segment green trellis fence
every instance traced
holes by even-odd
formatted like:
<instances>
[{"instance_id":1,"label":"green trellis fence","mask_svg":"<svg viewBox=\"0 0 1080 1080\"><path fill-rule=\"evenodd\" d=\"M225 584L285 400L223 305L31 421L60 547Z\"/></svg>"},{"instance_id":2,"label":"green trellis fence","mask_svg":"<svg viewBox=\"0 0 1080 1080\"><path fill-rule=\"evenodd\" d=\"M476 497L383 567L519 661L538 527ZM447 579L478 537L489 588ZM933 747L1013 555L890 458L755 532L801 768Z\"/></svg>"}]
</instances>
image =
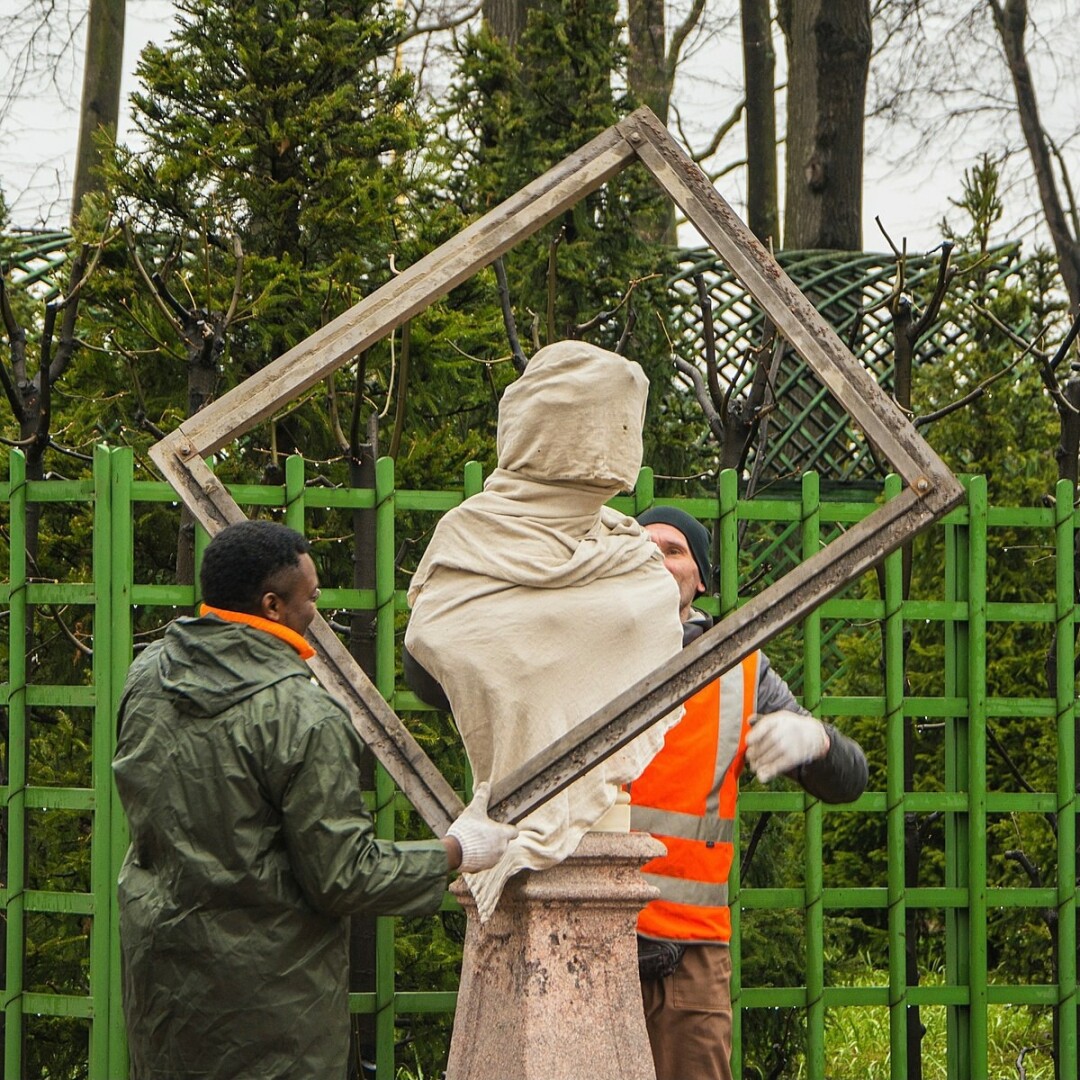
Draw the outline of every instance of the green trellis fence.
<instances>
[{"instance_id":1,"label":"green trellis fence","mask_svg":"<svg viewBox=\"0 0 1080 1080\"><path fill-rule=\"evenodd\" d=\"M845 1008L887 1010L892 1078L909 1076L907 1017L911 1007L946 1011L948 1077L987 1076L989 1017L999 1007L1043 1006L1055 1014L1054 1037L1061 1080L1077 1080L1077 987L1076 686L1073 648L1057 649L1053 696L1002 698L989 696L987 642L997 626L1024 625L1075 640L1074 540L1080 522L1065 486L1054 509L988 507L985 481L973 478L967 503L947 516L928 540L941 555L937 595L904 599L900 554L885 559L883 596L863 582L822 606L794 634L793 662L805 704L842 724L869 723L886 750L882 784L849 807L829 808L796 790L746 789L739 802L742 815L764 811L801 818L804 851L796 885L733 889L736 1065L741 1061L740 1016L753 1009L795 1009L805 1014L805 1077L826 1077L833 1021ZM34 1042L52 1024L85 1049L83 1076L111 1080L126 1076L126 1053L120 1009L114 883L125 848L125 831L109 773L116 703L141 619L152 610L158 623L196 600L192 586L136 581L136 515L154 506L177 515L175 495L165 483L134 479L131 451L98 447L91 479L27 482L22 454L12 451L0 501L7 556L0 641L7 741L2 785L4 1077L26 1076ZM342 589L325 580L321 608L376 613L377 685L399 712L420 708L414 696L395 685L395 661L404 614L404 572L394 565L403 523L433 520L483 483L479 466L467 465L460 491L396 491L392 461L379 461L373 491L307 486L303 459L292 458L283 485L229 488L250 514L272 508L296 528L358 509L375 509L377 578L374 590ZM721 589L713 610L729 611L739 603L739 582L786 547L808 554L869 511L870 504L822 498L815 475L805 477L798 498L740 500L734 475L725 474L716 498L667 500L714 524L722 541ZM352 1009L376 1017L378 1080L395 1074L395 1030L405 1017L453 1010L453 991L404 991L395 970L395 919L378 920L375 991L352 996ZM1022 783L988 786L988 722L1036 719L1055 735L1055 783L1039 792ZM749 985L743 976L739 927L763 911L789 911L803 938L804 969L800 985ZM1033 814L1055 823L1046 881L1001 884L988 855L988 829L994 820ZM826 945L830 920L854 913L879 920L887 943L887 965L879 986L849 985L834 979ZM1054 980L1005 982L991 967L988 922L1002 908L1050 921L1055 929L1025 945ZM822 644L842 629L880 627L886 661L875 694L845 695L838 671L822 669ZM23 642L33 607L66 612L72 646L91 641L69 681L40 682ZM833 826L853 814L872 822L883 834L883 869L858 887L832 884ZM57 787L36 752L44 726L63 714L81 715L89 762L79 783ZM74 535L92 546L92 561L43 553L32 575L26 555L27 510L59 506ZM913 884L905 872L905 822L911 814L944 820L943 872L932 884ZM1040 552L1024 600L986 594L1000 529ZM904 953L908 911L934 912L945 934L943 973L934 981L910 978ZM904 790L905 725L912 717L940 728L944 751L941 773ZM901 662L906 627L931 627L943 659L930 692L907 693ZM85 852L85 869L52 878L37 865L43 837L65 836ZM380 835L394 836L394 787L379 769L373 800ZM652 473L645 469L634 495L615 500L616 507L634 513L654 501ZM42 959L59 941L75 957L61 978ZM737 553L740 525L749 529Z\"/></svg>"}]
</instances>

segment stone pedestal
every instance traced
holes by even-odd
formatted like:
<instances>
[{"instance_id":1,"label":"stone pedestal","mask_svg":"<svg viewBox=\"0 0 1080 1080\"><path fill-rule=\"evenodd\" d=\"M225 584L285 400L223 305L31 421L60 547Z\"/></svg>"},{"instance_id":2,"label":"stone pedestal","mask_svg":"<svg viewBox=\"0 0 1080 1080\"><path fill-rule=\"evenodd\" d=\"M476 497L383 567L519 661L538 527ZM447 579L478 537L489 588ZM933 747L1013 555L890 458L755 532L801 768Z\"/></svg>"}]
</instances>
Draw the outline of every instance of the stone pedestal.
<instances>
[{"instance_id":1,"label":"stone pedestal","mask_svg":"<svg viewBox=\"0 0 1080 1080\"><path fill-rule=\"evenodd\" d=\"M523 872L510 880L490 921L482 926L462 880L451 886L468 915L461 981L446 1079L456 1080L655 1080L642 1006L638 976L635 927L638 911L658 893L639 872L641 866L665 849L647 833L586 833L577 851L563 863L542 872Z\"/></svg>"}]
</instances>

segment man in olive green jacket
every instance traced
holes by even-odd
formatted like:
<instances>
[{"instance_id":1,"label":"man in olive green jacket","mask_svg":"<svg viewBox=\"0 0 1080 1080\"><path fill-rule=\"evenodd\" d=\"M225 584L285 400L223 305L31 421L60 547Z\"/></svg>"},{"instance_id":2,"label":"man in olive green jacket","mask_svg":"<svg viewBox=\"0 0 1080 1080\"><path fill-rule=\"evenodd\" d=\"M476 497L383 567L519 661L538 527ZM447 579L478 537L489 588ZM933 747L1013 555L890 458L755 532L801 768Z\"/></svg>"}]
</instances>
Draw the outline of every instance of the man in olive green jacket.
<instances>
[{"instance_id":1,"label":"man in olive green jacket","mask_svg":"<svg viewBox=\"0 0 1080 1080\"><path fill-rule=\"evenodd\" d=\"M205 552L201 578L205 603L199 618L181 618L132 665L121 702L118 746L112 767L133 839L119 879L124 1004L134 1080L169 1078L345 1078L348 1052L348 916L358 913L419 915L438 909L451 869L476 870L495 864L516 830L486 818L487 791L481 791L442 841L395 843L377 840L358 785L362 744L343 708L313 681L305 660L313 651L302 636L314 615L319 583L307 542L292 530L271 522L249 521L225 528Z\"/></svg>"}]
</instances>

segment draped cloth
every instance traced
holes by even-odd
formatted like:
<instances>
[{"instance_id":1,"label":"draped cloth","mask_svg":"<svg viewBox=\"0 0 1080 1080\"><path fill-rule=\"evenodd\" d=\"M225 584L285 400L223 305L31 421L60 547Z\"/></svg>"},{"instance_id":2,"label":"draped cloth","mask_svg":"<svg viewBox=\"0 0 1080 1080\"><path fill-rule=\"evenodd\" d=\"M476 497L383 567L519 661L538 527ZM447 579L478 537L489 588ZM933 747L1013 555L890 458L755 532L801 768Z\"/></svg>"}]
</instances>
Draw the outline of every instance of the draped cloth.
<instances>
[{"instance_id":1,"label":"draped cloth","mask_svg":"<svg viewBox=\"0 0 1080 1080\"><path fill-rule=\"evenodd\" d=\"M681 649L678 589L655 545L633 519L605 507L606 500L634 485L642 460L641 432L649 382L637 364L587 343L566 340L540 349L501 399L498 427L498 466L479 493L442 516L408 591L412 612L405 640L410 653L445 689L476 781L502 779ZM637 777L662 745L664 732L681 716L681 707L526 817L504 858L493 869L466 876L483 922L493 912L507 878L522 869L542 869L564 860L615 800L620 785Z\"/></svg>"}]
</instances>

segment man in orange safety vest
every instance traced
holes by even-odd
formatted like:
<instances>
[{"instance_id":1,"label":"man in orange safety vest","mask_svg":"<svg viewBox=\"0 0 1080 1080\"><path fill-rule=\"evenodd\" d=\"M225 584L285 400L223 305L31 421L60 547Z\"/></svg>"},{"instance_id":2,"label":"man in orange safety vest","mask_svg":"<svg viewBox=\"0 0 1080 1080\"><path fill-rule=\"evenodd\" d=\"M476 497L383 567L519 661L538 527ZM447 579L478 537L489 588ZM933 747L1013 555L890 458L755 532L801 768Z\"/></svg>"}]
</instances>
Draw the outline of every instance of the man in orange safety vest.
<instances>
[{"instance_id":1,"label":"man in orange safety vest","mask_svg":"<svg viewBox=\"0 0 1080 1080\"><path fill-rule=\"evenodd\" d=\"M645 1016L658 1080L727 1080L731 1077L730 924L728 889L739 778L745 762L763 784L784 773L826 803L848 802L860 796L867 783L867 764L860 746L803 710L762 652L756 652L685 702L685 716L667 735L663 748L631 787L631 828L650 832L665 844L668 853L644 865L643 872L662 894L646 906L638 919L639 955ZM709 533L701 523L680 509L657 506L637 518L660 549L679 588L685 646L713 625L710 617L692 606L710 582Z\"/></svg>"}]
</instances>

